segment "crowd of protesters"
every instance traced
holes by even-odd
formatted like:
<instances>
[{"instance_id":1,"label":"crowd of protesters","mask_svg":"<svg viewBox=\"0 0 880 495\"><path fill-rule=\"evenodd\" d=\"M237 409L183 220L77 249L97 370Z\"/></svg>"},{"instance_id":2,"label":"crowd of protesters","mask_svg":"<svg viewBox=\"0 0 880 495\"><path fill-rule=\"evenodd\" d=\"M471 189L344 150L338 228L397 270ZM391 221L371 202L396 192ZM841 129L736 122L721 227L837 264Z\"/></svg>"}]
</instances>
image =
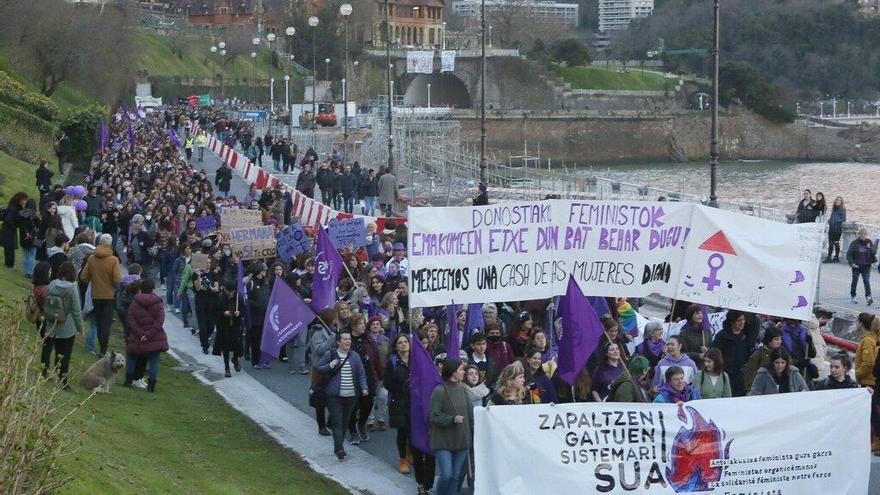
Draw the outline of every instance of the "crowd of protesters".
<instances>
[{"instance_id":1,"label":"crowd of protesters","mask_svg":"<svg viewBox=\"0 0 880 495\"><path fill-rule=\"evenodd\" d=\"M413 308L409 307L406 221L366 222L365 248L341 250L346 270L336 289L336 303L319 310L316 320L283 347L277 363L266 359L261 350L262 327L273 285L280 279L307 303L311 301L316 262L314 249L294 256L288 264L275 258L241 261L217 231L199 231L197 219L210 216L221 227L223 208L259 209L263 223L280 229L293 222L291 192L283 184L259 192L253 185L243 199L229 195L231 175L224 165L212 181L200 167L208 132L228 145L239 145L258 166L266 152L278 170L300 170L296 188L306 195L317 184L323 201L342 211L372 214L377 200L390 214L398 186L391 170L364 170L355 162L350 166L335 154L321 160L311 148L302 153L289 140L254 136L253 126L220 110L172 108L146 115L122 109L108 126L108 140L96 154L85 176L85 186L52 186L44 163L36 172L41 198L18 193L8 202L2 230L7 266L14 267L16 249L24 251L24 275L32 278L34 296L45 316L40 324L45 371L56 368L64 387L75 336L87 332L86 349L99 355L107 354L113 318L121 323L128 359L124 384L156 391L159 354L169 348L163 325L166 312L177 314L205 353L222 357L226 378L242 370L243 359L257 370L285 363L290 374L311 374L310 400L319 434L333 437L334 452L341 461L346 457L345 446L369 441L370 433L395 429L400 473L414 473L420 493L457 494L466 479L472 483L472 407L593 401L682 403L693 400L864 386L873 387L880 372L877 350L880 322L867 312L858 319L865 335L853 365L847 355L834 355L828 368L818 321L784 320L730 310L723 317L723 328L713 332L705 308L679 301L670 311L666 322L684 322L675 336L661 320L650 320L641 331L629 316L634 310L626 299L596 298L604 334L572 384L560 379L556 359L563 329L551 300L488 303L463 307ZM437 369L439 386L429 396L430 449L415 447L410 391L414 353L427 352ZM460 351L449 356L450 326L457 328ZM190 135L190 121L199 122L199 134ZM205 264L194 265L196 254ZM195 159L186 150L198 149Z\"/></svg>"}]
</instances>

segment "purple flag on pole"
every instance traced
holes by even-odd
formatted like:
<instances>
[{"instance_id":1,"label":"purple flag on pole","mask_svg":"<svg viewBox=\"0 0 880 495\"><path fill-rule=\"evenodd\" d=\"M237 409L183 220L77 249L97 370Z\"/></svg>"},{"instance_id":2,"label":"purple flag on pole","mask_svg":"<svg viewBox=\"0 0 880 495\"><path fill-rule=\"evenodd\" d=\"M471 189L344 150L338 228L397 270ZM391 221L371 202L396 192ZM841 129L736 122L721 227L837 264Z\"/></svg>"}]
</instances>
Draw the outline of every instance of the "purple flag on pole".
<instances>
[{"instance_id":1,"label":"purple flag on pole","mask_svg":"<svg viewBox=\"0 0 880 495\"><path fill-rule=\"evenodd\" d=\"M261 355L261 361L267 362L278 357L281 347L294 337L300 332L306 330L316 316L309 306L278 276L275 281L267 308L265 319L263 323L263 332L260 345Z\"/></svg>"},{"instance_id":2,"label":"purple flag on pole","mask_svg":"<svg viewBox=\"0 0 880 495\"><path fill-rule=\"evenodd\" d=\"M168 128L167 133L170 143L179 148L182 148L183 146L176 132L173 128Z\"/></svg>"},{"instance_id":3,"label":"purple flag on pole","mask_svg":"<svg viewBox=\"0 0 880 495\"><path fill-rule=\"evenodd\" d=\"M712 332L712 328L710 323L706 305L700 304L700 312L702 316L702 326L701 330L704 332L708 332L711 336Z\"/></svg>"},{"instance_id":4,"label":"purple flag on pole","mask_svg":"<svg viewBox=\"0 0 880 495\"><path fill-rule=\"evenodd\" d=\"M588 359L597 346L600 339L604 332L604 327L598 318L593 308L581 291L574 278L570 277L566 293L559 301L559 313L562 319L562 335L559 343L557 375L568 384L573 385L577 377L586 365Z\"/></svg>"},{"instance_id":5,"label":"purple flag on pole","mask_svg":"<svg viewBox=\"0 0 880 495\"><path fill-rule=\"evenodd\" d=\"M128 138L130 147L130 151L134 152L136 147L136 143L137 143L136 137L130 122L128 124Z\"/></svg>"},{"instance_id":6,"label":"purple flag on pole","mask_svg":"<svg viewBox=\"0 0 880 495\"><path fill-rule=\"evenodd\" d=\"M251 317L249 311L247 288L244 283L244 268L242 262L239 260L237 264L237 291L241 296L245 304L245 306L241 312L243 316L243 321L247 330L249 331L251 324Z\"/></svg>"},{"instance_id":7,"label":"purple flag on pole","mask_svg":"<svg viewBox=\"0 0 880 495\"><path fill-rule=\"evenodd\" d=\"M422 452L433 453L430 447L429 422L430 401L433 390L442 383L441 377L429 353L417 338L412 338L409 366L410 378L410 440L413 446Z\"/></svg>"},{"instance_id":8,"label":"purple flag on pole","mask_svg":"<svg viewBox=\"0 0 880 495\"><path fill-rule=\"evenodd\" d=\"M466 320L464 332L464 342L465 344L469 343L470 337L476 328L480 331L484 330L485 322L483 318L482 307L481 303L472 303L467 306Z\"/></svg>"},{"instance_id":9,"label":"purple flag on pole","mask_svg":"<svg viewBox=\"0 0 880 495\"><path fill-rule=\"evenodd\" d=\"M611 311L607 303L607 299L605 297L593 296L588 296L587 299L592 307L597 316L600 318L605 315L610 315Z\"/></svg>"},{"instance_id":10,"label":"purple flag on pole","mask_svg":"<svg viewBox=\"0 0 880 495\"><path fill-rule=\"evenodd\" d=\"M318 312L325 308L333 306L336 302L336 289L339 281L343 260L331 242L329 236L324 228L318 227L315 262L315 271L312 286L312 295L311 308Z\"/></svg>"},{"instance_id":11,"label":"purple flag on pole","mask_svg":"<svg viewBox=\"0 0 880 495\"><path fill-rule=\"evenodd\" d=\"M447 307L448 332L446 345L447 351L447 359L455 359L458 357L461 346L460 337L458 327L458 319L456 307L454 303Z\"/></svg>"}]
</instances>

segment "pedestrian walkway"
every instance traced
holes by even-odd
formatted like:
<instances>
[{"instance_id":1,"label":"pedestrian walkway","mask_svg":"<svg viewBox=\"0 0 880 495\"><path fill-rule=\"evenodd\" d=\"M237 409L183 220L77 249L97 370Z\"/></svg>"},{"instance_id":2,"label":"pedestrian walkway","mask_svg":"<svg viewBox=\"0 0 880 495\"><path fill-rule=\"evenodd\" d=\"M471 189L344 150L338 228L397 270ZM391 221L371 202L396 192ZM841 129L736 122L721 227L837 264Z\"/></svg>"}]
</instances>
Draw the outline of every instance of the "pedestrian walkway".
<instances>
[{"instance_id":1,"label":"pedestrian walkway","mask_svg":"<svg viewBox=\"0 0 880 495\"><path fill-rule=\"evenodd\" d=\"M309 375L289 374L286 363L276 362L271 369L256 370L251 368L248 362L242 361L242 371L229 379L223 379L223 363L220 357L202 354L198 340L183 328L181 320L167 311L166 326L170 345L183 361L205 370L197 374L203 382L212 387L231 405L251 418L284 446L295 450L317 471L323 473L348 486L378 494L416 493L416 484L412 474L406 476L397 472L398 462L396 444L396 431L390 428L384 432L373 432L369 441L356 446L345 445L349 456L342 463L334 456L331 437L319 436L313 410L308 404ZM204 162L192 162L196 171L204 169L212 182L221 163L215 155L206 151ZM248 190L248 185L238 174L232 174L230 194L242 199Z\"/></svg>"}]
</instances>

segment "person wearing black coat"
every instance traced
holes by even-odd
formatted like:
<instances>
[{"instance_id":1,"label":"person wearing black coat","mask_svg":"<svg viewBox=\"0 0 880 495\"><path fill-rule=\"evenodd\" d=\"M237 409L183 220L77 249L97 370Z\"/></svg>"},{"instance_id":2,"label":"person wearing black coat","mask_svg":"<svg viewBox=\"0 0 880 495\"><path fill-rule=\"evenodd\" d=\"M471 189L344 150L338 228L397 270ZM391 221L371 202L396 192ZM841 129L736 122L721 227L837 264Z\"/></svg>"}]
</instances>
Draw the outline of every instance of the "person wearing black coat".
<instances>
[{"instance_id":1,"label":"person wearing black coat","mask_svg":"<svg viewBox=\"0 0 880 495\"><path fill-rule=\"evenodd\" d=\"M326 205L329 206L333 197L334 186L333 185L333 173L330 169L328 163L324 161L316 173L316 180L321 192L321 202Z\"/></svg>"},{"instance_id":2,"label":"person wearing black coat","mask_svg":"<svg viewBox=\"0 0 880 495\"><path fill-rule=\"evenodd\" d=\"M48 169L47 163L46 159L42 159L35 173L36 185L41 195L48 193L52 189L51 180L54 175L52 171Z\"/></svg>"},{"instance_id":3,"label":"person wearing black coat","mask_svg":"<svg viewBox=\"0 0 880 495\"><path fill-rule=\"evenodd\" d=\"M230 168L223 162L218 170L217 170L215 178L215 184L221 192L223 192L224 196L228 196L228 193L230 189L232 176Z\"/></svg>"},{"instance_id":4,"label":"person wearing black coat","mask_svg":"<svg viewBox=\"0 0 880 495\"><path fill-rule=\"evenodd\" d=\"M4 262L7 267L13 268L15 264L15 251L18 247L19 243L18 234L19 226L21 222L19 213L24 207L28 197L24 192L17 193L9 200L3 220L2 230L0 228L0 242L4 249Z\"/></svg>"},{"instance_id":5,"label":"person wearing black coat","mask_svg":"<svg viewBox=\"0 0 880 495\"><path fill-rule=\"evenodd\" d=\"M33 198L29 198L25 203L25 207L20 210L18 214L19 226L19 242L23 252L23 266L25 277L31 278L35 267L37 246L37 233L39 225L39 219L36 212L37 208L36 202Z\"/></svg>"},{"instance_id":6,"label":"person wearing black coat","mask_svg":"<svg viewBox=\"0 0 880 495\"><path fill-rule=\"evenodd\" d=\"M269 301L271 288L266 277L266 266L262 263L256 263L248 268L249 272L253 274L247 284L248 306L250 314L251 324L248 334L249 344L251 351L251 363L254 368L264 368L269 364L260 362L260 350L263 328L263 324Z\"/></svg>"},{"instance_id":7,"label":"person wearing black coat","mask_svg":"<svg viewBox=\"0 0 880 495\"><path fill-rule=\"evenodd\" d=\"M353 213L354 200L356 199L357 191L357 179L351 171L351 167L349 165L345 165L342 174L340 174L337 181L339 186L338 192L340 193L343 201L344 211L349 214Z\"/></svg>"},{"instance_id":8,"label":"person wearing black coat","mask_svg":"<svg viewBox=\"0 0 880 495\"><path fill-rule=\"evenodd\" d=\"M405 475L410 471L407 453L410 442L409 436L410 414L410 377L409 364L411 344L409 335L398 333L391 344L392 353L385 368L384 385L388 392L388 408L389 426L397 430L397 437L396 442L400 460L400 471Z\"/></svg>"},{"instance_id":9,"label":"person wearing black coat","mask_svg":"<svg viewBox=\"0 0 880 495\"><path fill-rule=\"evenodd\" d=\"M222 355L225 369L225 377L231 377L230 366L230 360L236 372L242 371L239 360L242 354L242 316L245 309L245 303L241 295L236 292L236 282L227 280L223 284L224 289L219 295L214 308L216 327L216 334L212 354L216 356Z\"/></svg>"},{"instance_id":10,"label":"person wearing black coat","mask_svg":"<svg viewBox=\"0 0 880 495\"><path fill-rule=\"evenodd\" d=\"M724 362L724 370L729 376L732 388L732 395L737 398L746 395L743 383L743 371L756 344L757 338L757 327L753 325L748 325L745 313L733 310L729 310L726 316L723 329L716 335L712 343L712 347L718 348L722 354Z\"/></svg>"}]
</instances>

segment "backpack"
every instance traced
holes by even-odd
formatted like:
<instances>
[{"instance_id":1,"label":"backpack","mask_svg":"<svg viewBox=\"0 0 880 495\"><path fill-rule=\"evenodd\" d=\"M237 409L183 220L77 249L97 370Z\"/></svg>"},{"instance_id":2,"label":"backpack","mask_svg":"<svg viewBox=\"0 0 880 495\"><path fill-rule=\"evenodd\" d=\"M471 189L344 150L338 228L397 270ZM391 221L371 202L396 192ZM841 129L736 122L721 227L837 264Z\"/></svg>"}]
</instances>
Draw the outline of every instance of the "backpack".
<instances>
[{"instance_id":1,"label":"backpack","mask_svg":"<svg viewBox=\"0 0 880 495\"><path fill-rule=\"evenodd\" d=\"M23 309L25 318L28 322L37 324L41 322L43 318L42 311L33 293L30 293L24 302Z\"/></svg>"},{"instance_id":2,"label":"backpack","mask_svg":"<svg viewBox=\"0 0 880 495\"><path fill-rule=\"evenodd\" d=\"M43 316L45 321L52 322L56 325L65 319L67 311L65 307L63 289L57 289L54 287L49 287L43 309Z\"/></svg>"}]
</instances>

